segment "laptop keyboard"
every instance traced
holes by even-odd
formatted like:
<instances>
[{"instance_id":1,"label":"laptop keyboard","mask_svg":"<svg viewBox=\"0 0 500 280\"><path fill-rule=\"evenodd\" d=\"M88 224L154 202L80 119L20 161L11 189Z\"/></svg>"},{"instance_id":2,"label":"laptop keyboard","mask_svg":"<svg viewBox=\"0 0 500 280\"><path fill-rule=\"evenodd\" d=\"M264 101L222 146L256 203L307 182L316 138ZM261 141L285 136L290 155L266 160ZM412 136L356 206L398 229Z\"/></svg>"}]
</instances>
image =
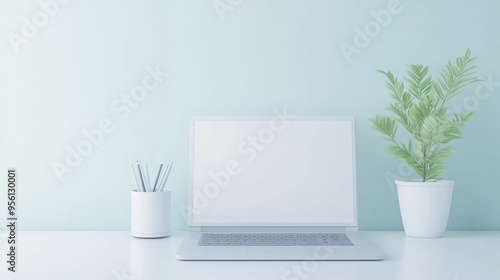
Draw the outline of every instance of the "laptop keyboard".
<instances>
[{"instance_id":1,"label":"laptop keyboard","mask_svg":"<svg viewBox=\"0 0 500 280\"><path fill-rule=\"evenodd\" d=\"M198 243L199 246L353 246L352 242L345 233L203 233Z\"/></svg>"}]
</instances>

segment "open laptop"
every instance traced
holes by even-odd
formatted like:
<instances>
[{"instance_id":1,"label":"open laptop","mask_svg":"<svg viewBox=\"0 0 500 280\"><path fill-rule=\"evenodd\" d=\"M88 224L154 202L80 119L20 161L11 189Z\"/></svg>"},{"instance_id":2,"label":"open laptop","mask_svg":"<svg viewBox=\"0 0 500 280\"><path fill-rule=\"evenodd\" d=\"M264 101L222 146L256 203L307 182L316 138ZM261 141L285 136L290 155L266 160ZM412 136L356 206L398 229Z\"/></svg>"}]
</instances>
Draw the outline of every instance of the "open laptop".
<instances>
[{"instance_id":1,"label":"open laptop","mask_svg":"<svg viewBox=\"0 0 500 280\"><path fill-rule=\"evenodd\" d=\"M190 172L189 198L187 214L189 233L178 250L177 259L184 260L380 260L384 257L377 247L368 240L361 239L356 233L358 225L357 214L355 148L355 120L351 117L307 117L277 115L266 117L193 117L191 121Z\"/></svg>"}]
</instances>

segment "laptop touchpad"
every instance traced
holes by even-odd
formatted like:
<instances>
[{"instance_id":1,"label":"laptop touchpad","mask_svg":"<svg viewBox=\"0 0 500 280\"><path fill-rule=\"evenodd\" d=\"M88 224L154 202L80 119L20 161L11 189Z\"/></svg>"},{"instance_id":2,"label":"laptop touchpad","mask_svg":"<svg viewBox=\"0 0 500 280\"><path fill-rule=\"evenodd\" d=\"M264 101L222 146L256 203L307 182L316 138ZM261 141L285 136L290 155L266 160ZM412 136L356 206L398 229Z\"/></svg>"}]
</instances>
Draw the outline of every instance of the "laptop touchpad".
<instances>
[{"instance_id":1,"label":"laptop touchpad","mask_svg":"<svg viewBox=\"0 0 500 280\"><path fill-rule=\"evenodd\" d=\"M303 254L306 256L311 256L314 252L314 247L302 246L248 246L248 254L261 254L265 255L272 254Z\"/></svg>"}]
</instances>

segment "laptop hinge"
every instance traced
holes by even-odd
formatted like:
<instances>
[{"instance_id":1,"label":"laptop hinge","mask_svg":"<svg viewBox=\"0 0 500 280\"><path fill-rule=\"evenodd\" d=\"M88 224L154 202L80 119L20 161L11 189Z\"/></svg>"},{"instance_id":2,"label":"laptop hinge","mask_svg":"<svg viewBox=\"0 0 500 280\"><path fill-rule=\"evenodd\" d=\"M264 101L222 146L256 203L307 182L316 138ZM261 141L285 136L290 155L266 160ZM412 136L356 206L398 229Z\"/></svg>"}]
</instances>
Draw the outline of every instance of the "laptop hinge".
<instances>
[{"instance_id":1,"label":"laptop hinge","mask_svg":"<svg viewBox=\"0 0 500 280\"><path fill-rule=\"evenodd\" d=\"M202 231L202 227L193 226L189 226L188 229L189 232L198 232Z\"/></svg>"},{"instance_id":2,"label":"laptop hinge","mask_svg":"<svg viewBox=\"0 0 500 280\"><path fill-rule=\"evenodd\" d=\"M207 226L199 227L191 226L188 231L195 232L279 232L338 232L353 231L357 231L358 227L354 226L347 226L349 227L341 226Z\"/></svg>"}]
</instances>

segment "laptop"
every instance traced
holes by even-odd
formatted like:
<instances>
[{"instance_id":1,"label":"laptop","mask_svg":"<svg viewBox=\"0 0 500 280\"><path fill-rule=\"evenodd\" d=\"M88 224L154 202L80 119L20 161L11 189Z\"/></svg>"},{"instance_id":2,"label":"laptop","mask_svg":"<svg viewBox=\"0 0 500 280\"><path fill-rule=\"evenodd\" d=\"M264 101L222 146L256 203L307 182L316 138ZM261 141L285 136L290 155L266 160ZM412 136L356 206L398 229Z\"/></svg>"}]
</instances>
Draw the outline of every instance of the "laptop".
<instances>
[{"instance_id":1,"label":"laptop","mask_svg":"<svg viewBox=\"0 0 500 280\"><path fill-rule=\"evenodd\" d=\"M186 216L189 232L177 252L176 257L180 260L380 260L384 257L379 249L370 241L358 236L355 149L355 120L351 117L319 116L291 116L279 114L265 117L192 117L190 127L190 170L189 195Z\"/></svg>"}]
</instances>

